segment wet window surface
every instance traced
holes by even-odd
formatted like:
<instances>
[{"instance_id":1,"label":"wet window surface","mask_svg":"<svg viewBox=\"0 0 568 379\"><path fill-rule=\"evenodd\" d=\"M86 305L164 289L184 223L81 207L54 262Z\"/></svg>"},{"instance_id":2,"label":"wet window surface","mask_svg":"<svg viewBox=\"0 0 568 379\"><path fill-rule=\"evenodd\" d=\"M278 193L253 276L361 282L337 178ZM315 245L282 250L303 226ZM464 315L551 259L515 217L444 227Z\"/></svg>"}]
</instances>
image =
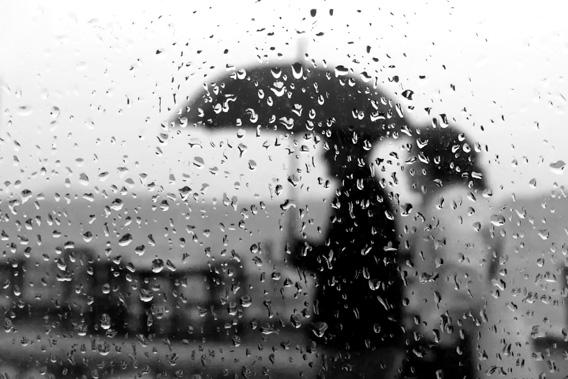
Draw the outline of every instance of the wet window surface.
<instances>
[{"instance_id":1,"label":"wet window surface","mask_svg":"<svg viewBox=\"0 0 568 379\"><path fill-rule=\"evenodd\" d=\"M157 2L45 3L27 2L0 3L0 378L563 378L567 371L566 257L568 250L565 177L566 29L561 4L480 3L359 5L334 2Z\"/></svg>"}]
</instances>

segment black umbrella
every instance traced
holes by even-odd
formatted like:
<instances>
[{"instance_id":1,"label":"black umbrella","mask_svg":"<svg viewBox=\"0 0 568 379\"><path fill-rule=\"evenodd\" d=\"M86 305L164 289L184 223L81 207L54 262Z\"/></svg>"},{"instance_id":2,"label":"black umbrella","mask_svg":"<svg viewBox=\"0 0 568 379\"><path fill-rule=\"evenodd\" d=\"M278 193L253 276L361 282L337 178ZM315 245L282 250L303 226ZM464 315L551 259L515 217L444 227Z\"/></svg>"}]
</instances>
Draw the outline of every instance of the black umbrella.
<instances>
[{"instance_id":1,"label":"black umbrella","mask_svg":"<svg viewBox=\"0 0 568 379\"><path fill-rule=\"evenodd\" d=\"M398 131L406 125L399 106L378 89L374 80L366 74L355 76L342 66L331 69L298 63L292 64L260 65L235 71L214 80L188 102L171 121L175 127L196 124L211 128L239 127L250 128L262 128L270 130L296 133L312 131L332 140L338 129L343 131L350 129L360 138L368 139L371 144L383 137Z\"/></svg>"},{"instance_id":2,"label":"black umbrella","mask_svg":"<svg viewBox=\"0 0 568 379\"><path fill-rule=\"evenodd\" d=\"M375 80L365 73L356 76L343 66L337 66L332 69L299 63L274 65L264 64L233 71L212 81L190 99L170 121L175 128L196 125L200 125L212 130L224 128L253 128L292 133L315 132L341 148L351 141L358 140L359 146L366 146L368 150L377 141L405 129L408 134L409 129L403 117L401 108L378 88ZM296 171L296 160L290 155L290 176ZM289 217L289 232L293 230L294 218ZM290 196L294 201L295 193L292 187Z\"/></svg>"}]
</instances>

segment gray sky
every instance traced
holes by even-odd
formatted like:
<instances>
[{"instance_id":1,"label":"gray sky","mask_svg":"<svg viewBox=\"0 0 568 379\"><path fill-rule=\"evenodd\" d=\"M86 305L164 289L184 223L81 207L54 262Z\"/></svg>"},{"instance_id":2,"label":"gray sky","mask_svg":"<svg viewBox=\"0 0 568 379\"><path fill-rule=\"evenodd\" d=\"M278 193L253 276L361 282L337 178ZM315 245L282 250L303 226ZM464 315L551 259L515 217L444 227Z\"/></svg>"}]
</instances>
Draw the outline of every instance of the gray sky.
<instances>
[{"instance_id":1,"label":"gray sky","mask_svg":"<svg viewBox=\"0 0 568 379\"><path fill-rule=\"evenodd\" d=\"M233 134L213 135L196 130L158 142L160 124L174 113L173 93L180 98L200 88L205 79L226 71L228 67L295 59L300 38L306 41L306 51L318 64L343 65L378 76L385 90L407 107L407 117L415 121L427 120L426 107L434 114L445 113L473 137L489 147L484 157L490 182L498 196L525 195L547 190L567 181L558 161L568 161L563 145L568 135L566 128L568 33L563 2L422 2L358 3L360 11L350 3L337 1L213 2L100 1L93 3L0 0L0 77L3 81L0 167L7 181L22 180L21 188L42 190L47 186L64 186L66 178L73 187L117 184L135 187L152 181L168 189L179 188L184 178L213 198L227 192L244 197L268 198L277 181L285 181L288 159L284 148L265 150L261 143L276 136L238 138ZM304 189L299 196L330 196L318 185L317 177L326 175L320 160L316 160L312 172L304 175ZM228 144L245 144L249 147L242 158ZM410 102L399 95L405 88L415 91L415 98ZM311 154L304 154L300 167L310 163ZM387 80L396 74L401 78L397 84Z\"/></svg>"}]
</instances>

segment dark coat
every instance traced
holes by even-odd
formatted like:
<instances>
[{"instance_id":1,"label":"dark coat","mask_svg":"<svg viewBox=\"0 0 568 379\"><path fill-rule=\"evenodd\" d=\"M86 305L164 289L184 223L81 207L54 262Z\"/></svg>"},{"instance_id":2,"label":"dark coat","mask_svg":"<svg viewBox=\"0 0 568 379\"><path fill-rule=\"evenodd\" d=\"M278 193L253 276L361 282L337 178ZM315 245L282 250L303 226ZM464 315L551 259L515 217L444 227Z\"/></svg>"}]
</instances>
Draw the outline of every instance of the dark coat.
<instances>
[{"instance_id":1,"label":"dark coat","mask_svg":"<svg viewBox=\"0 0 568 379\"><path fill-rule=\"evenodd\" d=\"M343 180L332 205L334 209L324 244L317 245L304 241L299 241L293 249L292 260L298 267L317 273L317 290L314 306L313 338L333 348L359 351L402 343L401 311L402 305L402 281L398 268L396 227L391 206L384 191L366 169L354 174L352 178Z\"/></svg>"}]
</instances>

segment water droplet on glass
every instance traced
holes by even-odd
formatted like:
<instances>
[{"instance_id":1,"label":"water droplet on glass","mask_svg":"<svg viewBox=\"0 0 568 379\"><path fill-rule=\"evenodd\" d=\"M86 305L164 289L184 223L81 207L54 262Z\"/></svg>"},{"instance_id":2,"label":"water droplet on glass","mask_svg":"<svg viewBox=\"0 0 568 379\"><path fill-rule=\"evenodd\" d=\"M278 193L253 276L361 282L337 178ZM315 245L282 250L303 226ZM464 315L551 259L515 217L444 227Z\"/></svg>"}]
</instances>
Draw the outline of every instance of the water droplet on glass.
<instances>
[{"instance_id":1,"label":"water droplet on glass","mask_svg":"<svg viewBox=\"0 0 568 379\"><path fill-rule=\"evenodd\" d=\"M100 321L100 325L103 330L107 330L110 329L111 325L111 318L107 313L103 313L101 316Z\"/></svg>"},{"instance_id":2,"label":"water droplet on glass","mask_svg":"<svg viewBox=\"0 0 568 379\"><path fill-rule=\"evenodd\" d=\"M547 240L549 238L550 234L550 232L549 231L545 229L542 229L538 231L538 236L543 240Z\"/></svg>"},{"instance_id":3,"label":"water droplet on glass","mask_svg":"<svg viewBox=\"0 0 568 379\"><path fill-rule=\"evenodd\" d=\"M122 200L117 198L113 200L110 207L112 210L119 211L123 208L123 204Z\"/></svg>"},{"instance_id":4,"label":"water droplet on glass","mask_svg":"<svg viewBox=\"0 0 568 379\"><path fill-rule=\"evenodd\" d=\"M312 325L312 331L315 336L320 338L324 335L328 328L328 324L324 322L317 322Z\"/></svg>"},{"instance_id":5,"label":"water droplet on glass","mask_svg":"<svg viewBox=\"0 0 568 379\"><path fill-rule=\"evenodd\" d=\"M129 233L127 233L120 237L120 238L118 242L120 246L127 246L132 242L133 238L131 234Z\"/></svg>"},{"instance_id":6,"label":"water droplet on glass","mask_svg":"<svg viewBox=\"0 0 568 379\"><path fill-rule=\"evenodd\" d=\"M502 215L491 215L490 220L491 224L492 224L495 226L502 226L505 224L506 220L504 216Z\"/></svg>"},{"instance_id":7,"label":"water droplet on glass","mask_svg":"<svg viewBox=\"0 0 568 379\"><path fill-rule=\"evenodd\" d=\"M85 173L81 173L79 176L79 180L81 184L86 186L89 185L89 178Z\"/></svg>"},{"instance_id":8,"label":"water droplet on glass","mask_svg":"<svg viewBox=\"0 0 568 379\"><path fill-rule=\"evenodd\" d=\"M193 164L195 166L199 168L202 168L204 165L204 159L202 157L196 156L198 157L194 157Z\"/></svg>"},{"instance_id":9,"label":"water droplet on glass","mask_svg":"<svg viewBox=\"0 0 568 379\"><path fill-rule=\"evenodd\" d=\"M272 76L276 79L279 79L281 77L282 71L280 68L272 68L271 71Z\"/></svg>"},{"instance_id":10,"label":"water droplet on glass","mask_svg":"<svg viewBox=\"0 0 568 379\"><path fill-rule=\"evenodd\" d=\"M251 306L252 304L252 300L250 296L246 295L245 295L240 298L241 307L242 306L243 308L247 308Z\"/></svg>"},{"instance_id":11,"label":"water droplet on glass","mask_svg":"<svg viewBox=\"0 0 568 379\"><path fill-rule=\"evenodd\" d=\"M286 87L283 82L279 81L275 81L277 82L274 82L272 88L271 86L271 91L278 97L282 97L286 92Z\"/></svg>"},{"instance_id":12,"label":"water droplet on glass","mask_svg":"<svg viewBox=\"0 0 568 379\"><path fill-rule=\"evenodd\" d=\"M140 245L136 247L135 250L134 249L136 255L140 256L144 255L145 251L145 245Z\"/></svg>"},{"instance_id":13,"label":"water droplet on glass","mask_svg":"<svg viewBox=\"0 0 568 379\"><path fill-rule=\"evenodd\" d=\"M411 203L404 203L406 204L401 204L400 211L400 215L404 217L408 216L412 211L413 207Z\"/></svg>"},{"instance_id":14,"label":"water droplet on glass","mask_svg":"<svg viewBox=\"0 0 568 379\"><path fill-rule=\"evenodd\" d=\"M362 81L366 83L371 81L372 80L372 76L370 75L365 71L362 71L360 75Z\"/></svg>"},{"instance_id":15,"label":"water droplet on glass","mask_svg":"<svg viewBox=\"0 0 568 379\"><path fill-rule=\"evenodd\" d=\"M236 73L238 79L241 80L245 79L247 77L247 73L245 69L239 69Z\"/></svg>"},{"instance_id":16,"label":"water droplet on glass","mask_svg":"<svg viewBox=\"0 0 568 379\"><path fill-rule=\"evenodd\" d=\"M345 66L341 65L339 65L335 67L335 75L338 76L344 76L348 74L348 70Z\"/></svg>"},{"instance_id":17,"label":"water droplet on glass","mask_svg":"<svg viewBox=\"0 0 568 379\"><path fill-rule=\"evenodd\" d=\"M164 261L161 259L157 259L159 258L152 260L152 272L156 273L160 273L164 268Z\"/></svg>"},{"instance_id":18,"label":"water droplet on glass","mask_svg":"<svg viewBox=\"0 0 568 379\"><path fill-rule=\"evenodd\" d=\"M290 321L293 327L296 328L300 328L302 325L300 316L296 314L292 314L290 317Z\"/></svg>"},{"instance_id":19,"label":"water droplet on glass","mask_svg":"<svg viewBox=\"0 0 568 379\"><path fill-rule=\"evenodd\" d=\"M280 208L284 211L286 211L290 209L291 208L295 208L296 206L296 204L290 200L288 198L285 202L280 205Z\"/></svg>"},{"instance_id":20,"label":"water droplet on glass","mask_svg":"<svg viewBox=\"0 0 568 379\"><path fill-rule=\"evenodd\" d=\"M17 114L20 116L28 116L32 114L32 108L28 106L22 105L24 106L19 106L17 109Z\"/></svg>"},{"instance_id":21,"label":"water droplet on glass","mask_svg":"<svg viewBox=\"0 0 568 379\"><path fill-rule=\"evenodd\" d=\"M83 240L87 243L91 242L93 238L93 236L92 232L88 231L87 231L83 233Z\"/></svg>"},{"instance_id":22,"label":"water droplet on glass","mask_svg":"<svg viewBox=\"0 0 568 379\"><path fill-rule=\"evenodd\" d=\"M303 74L303 66L299 63L294 63L292 66L292 72L294 79L296 79L298 80L302 78Z\"/></svg>"},{"instance_id":23,"label":"water droplet on glass","mask_svg":"<svg viewBox=\"0 0 568 379\"><path fill-rule=\"evenodd\" d=\"M152 301L153 299L153 292L150 290L142 288L139 292L139 297L142 302L146 302L147 303Z\"/></svg>"},{"instance_id":24,"label":"water droplet on glass","mask_svg":"<svg viewBox=\"0 0 568 379\"><path fill-rule=\"evenodd\" d=\"M552 172L559 175L563 173L566 165L564 161L563 160L559 160L555 162L553 162L548 166L550 167Z\"/></svg>"},{"instance_id":25,"label":"water droplet on glass","mask_svg":"<svg viewBox=\"0 0 568 379\"><path fill-rule=\"evenodd\" d=\"M414 92L411 90L407 89L402 92L402 96L407 99L410 100L412 100L414 95Z\"/></svg>"},{"instance_id":26,"label":"water droplet on glass","mask_svg":"<svg viewBox=\"0 0 568 379\"><path fill-rule=\"evenodd\" d=\"M55 121L58 119L58 118L60 114L60 108L56 106L53 106L50 111L50 116L54 122Z\"/></svg>"}]
</instances>

